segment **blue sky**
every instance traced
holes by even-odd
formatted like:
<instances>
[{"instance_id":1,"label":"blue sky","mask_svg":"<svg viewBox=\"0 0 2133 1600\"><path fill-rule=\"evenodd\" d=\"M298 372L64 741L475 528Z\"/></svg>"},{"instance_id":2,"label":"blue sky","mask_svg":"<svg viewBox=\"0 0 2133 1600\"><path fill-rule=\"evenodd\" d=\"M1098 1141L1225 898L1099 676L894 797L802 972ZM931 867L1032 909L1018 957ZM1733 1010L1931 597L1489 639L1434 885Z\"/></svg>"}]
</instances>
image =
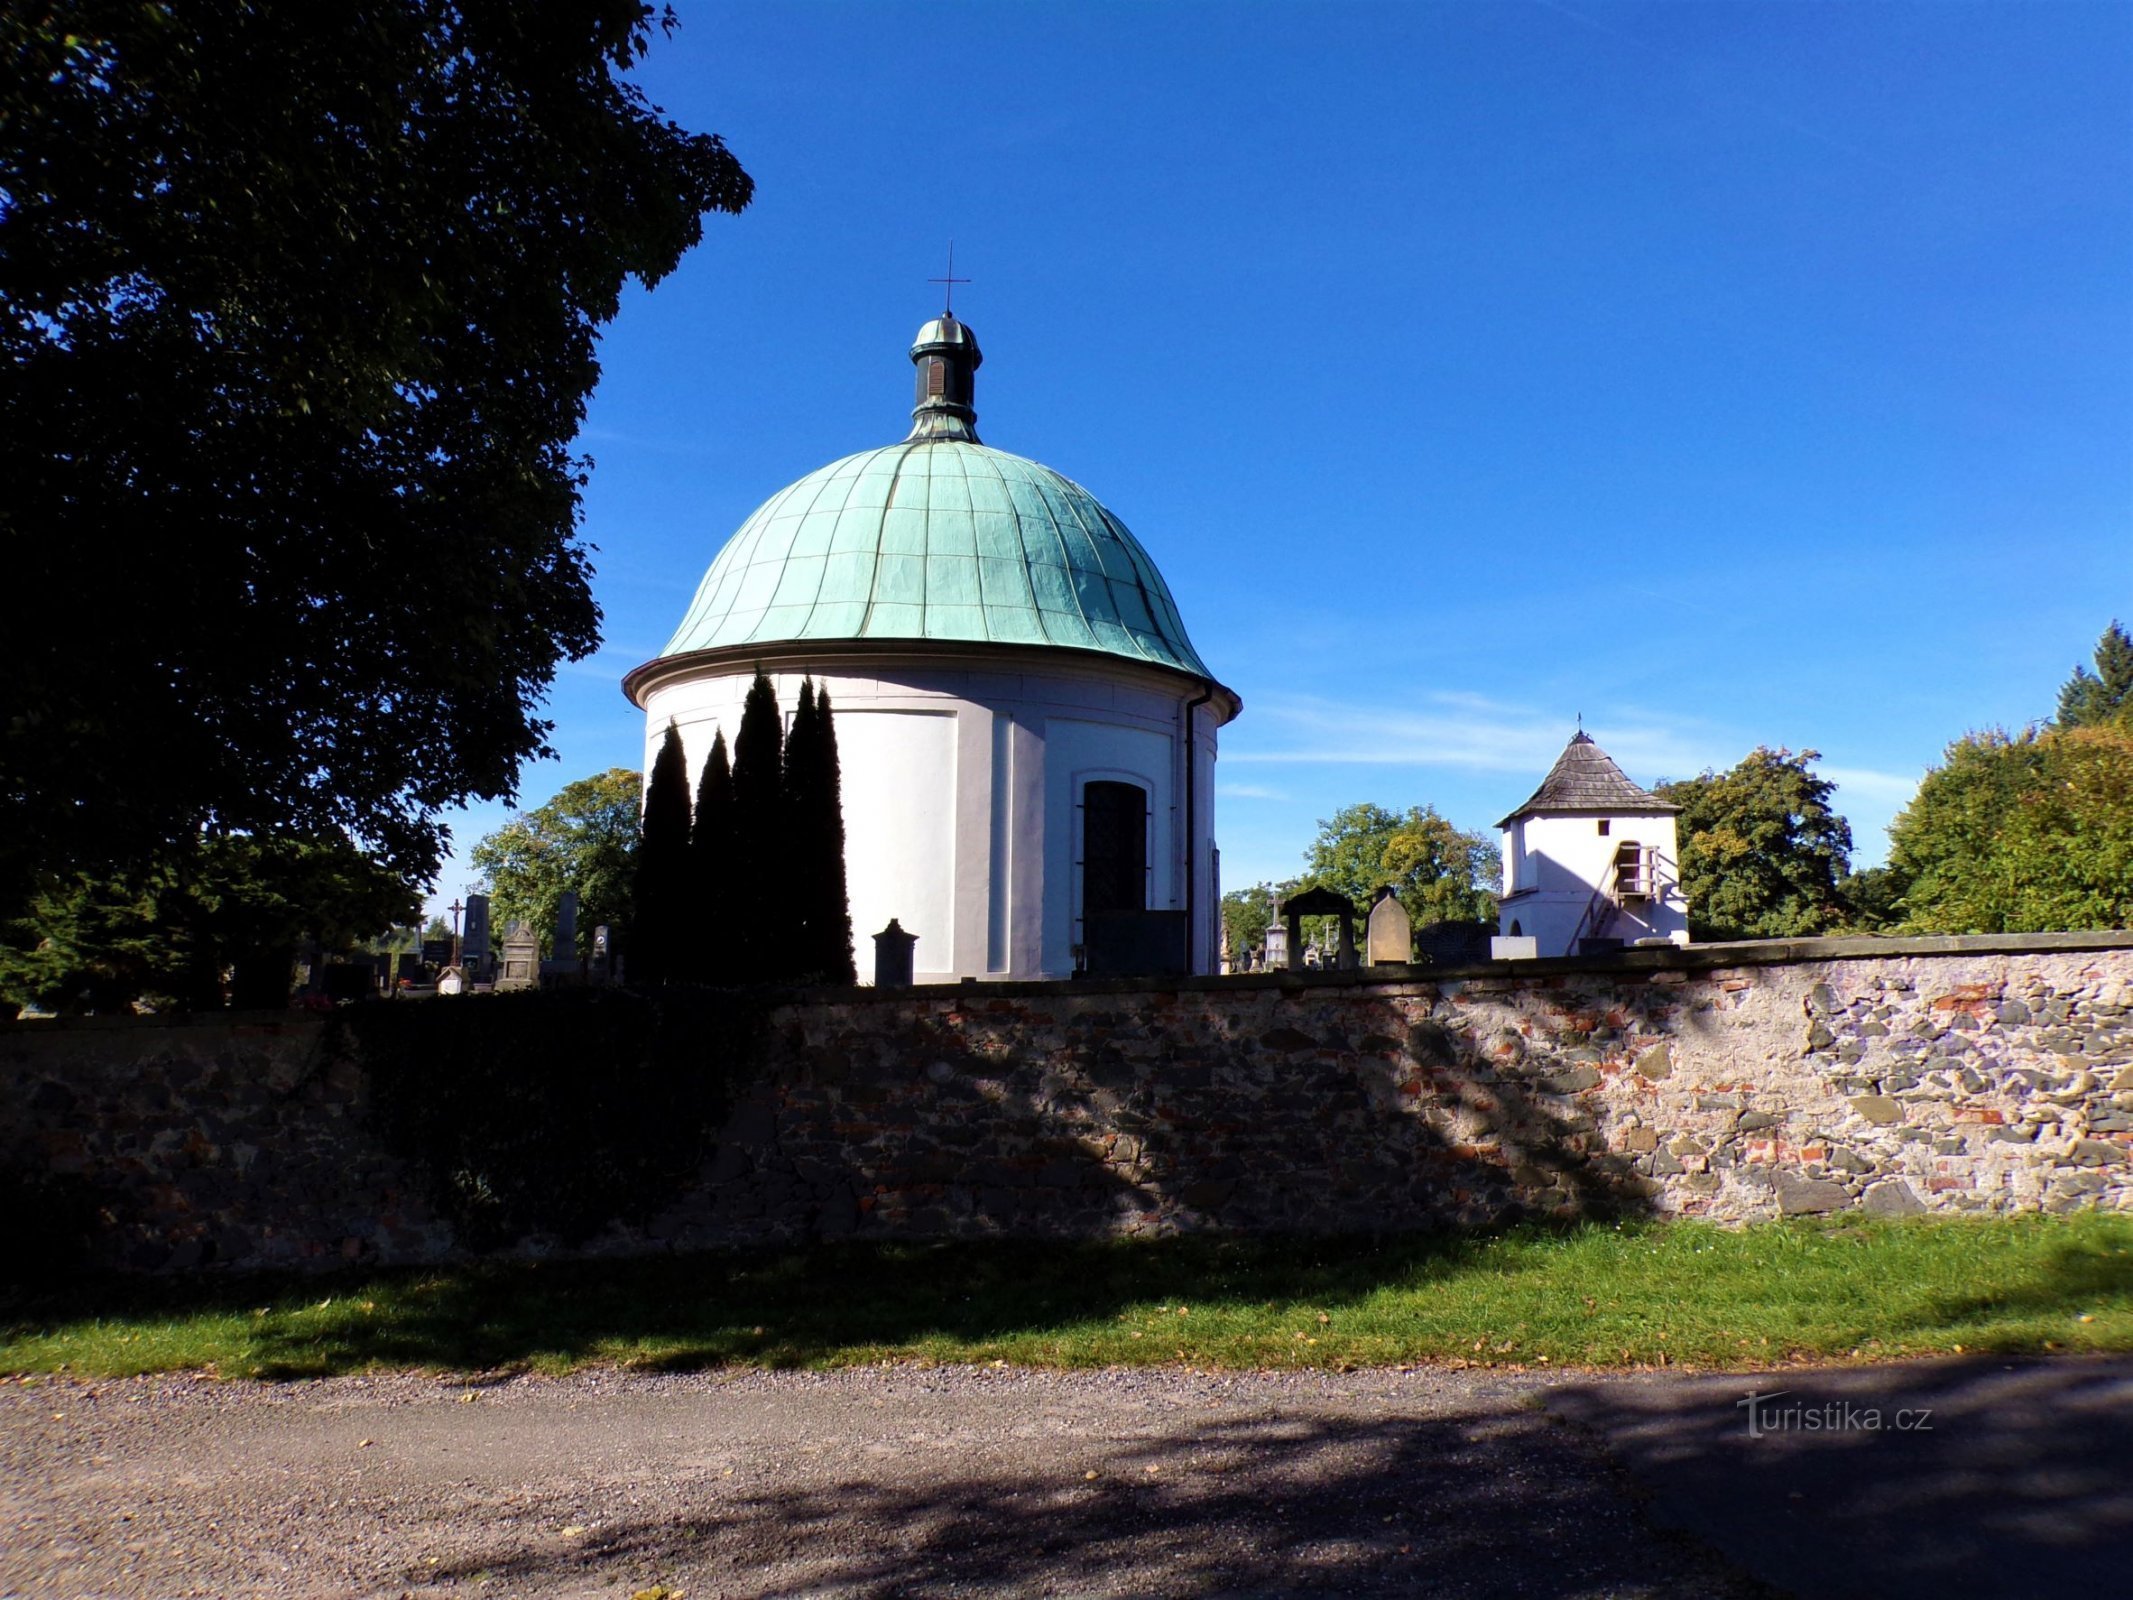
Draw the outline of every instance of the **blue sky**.
<instances>
[{"instance_id":1,"label":"blue sky","mask_svg":"<svg viewBox=\"0 0 2133 1600\"><path fill-rule=\"evenodd\" d=\"M681 31L656 45L639 78L677 121L724 136L759 184L744 216L709 220L703 244L611 326L582 447L596 462L585 506L607 644L560 676L549 706L558 758L527 770L526 805L584 774L641 760L642 725L617 680L662 647L721 543L766 496L826 460L902 437L909 404L908 338L936 309L947 241L955 240L959 309L981 336L980 433L1083 482L1133 529L1166 574L1201 655L1246 703L1222 741L1217 822L1228 886L1293 873L1321 818L1352 801L1430 805L1483 829L1527 794L1582 718L1640 782L1729 766L1758 744L1818 749L1867 864L1920 774L1965 730L2039 718L2111 617L2133 618L2133 15L2126 4L1632 4L927 4L679 5ZM456 822L462 849L505 817L490 806ZM456 857L438 883L440 904L473 879Z\"/></svg>"}]
</instances>

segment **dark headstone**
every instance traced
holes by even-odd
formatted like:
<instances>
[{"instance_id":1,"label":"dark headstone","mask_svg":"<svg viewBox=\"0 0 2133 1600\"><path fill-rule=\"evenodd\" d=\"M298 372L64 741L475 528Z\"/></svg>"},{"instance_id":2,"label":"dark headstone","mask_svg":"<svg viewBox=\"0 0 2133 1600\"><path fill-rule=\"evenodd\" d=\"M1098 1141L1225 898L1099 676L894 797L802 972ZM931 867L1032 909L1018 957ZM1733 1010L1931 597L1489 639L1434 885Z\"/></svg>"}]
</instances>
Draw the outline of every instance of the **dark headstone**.
<instances>
[{"instance_id":1,"label":"dark headstone","mask_svg":"<svg viewBox=\"0 0 2133 1600\"><path fill-rule=\"evenodd\" d=\"M463 960L469 967L479 970L485 966L490 956L490 898L484 894L468 894L466 902L466 917L463 944Z\"/></svg>"},{"instance_id":2,"label":"dark headstone","mask_svg":"<svg viewBox=\"0 0 2133 1600\"><path fill-rule=\"evenodd\" d=\"M890 924L873 936L876 952L874 984L877 988L910 987L913 983L915 946L919 937L902 929L898 920L892 917Z\"/></svg>"},{"instance_id":3,"label":"dark headstone","mask_svg":"<svg viewBox=\"0 0 2133 1600\"><path fill-rule=\"evenodd\" d=\"M1178 977L1189 972L1189 948L1186 912L1162 910L1127 910L1089 913L1084 920L1084 971L1092 976Z\"/></svg>"}]
</instances>

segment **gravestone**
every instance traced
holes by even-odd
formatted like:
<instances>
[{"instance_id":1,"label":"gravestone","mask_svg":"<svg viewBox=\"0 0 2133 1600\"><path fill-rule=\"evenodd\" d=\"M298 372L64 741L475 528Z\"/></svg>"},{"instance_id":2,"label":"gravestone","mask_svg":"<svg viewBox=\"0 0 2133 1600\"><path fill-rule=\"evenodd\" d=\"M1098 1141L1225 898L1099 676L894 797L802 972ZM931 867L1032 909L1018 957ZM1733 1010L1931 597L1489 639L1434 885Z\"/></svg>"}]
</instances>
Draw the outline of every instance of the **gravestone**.
<instances>
[{"instance_id":1,"label":"gravestone","mask_svg":"<svg viewBox=\"0 0 2133 1600\"><path fill-rule=\"evenodd\" d=\"M465 908L466 919L462 950L462 961L468 969L477 974L485 972L490 956L489 897L485 894L468 894Z\"/></svg>"},{"instance_id":2,"label":"gravestone","mask_svg":"<svg viewBox=\"0 0 2133 1600\"><path fill-rule=\"evenodd\" d=\"M442 996L457 996L465 991L466 983L464 975L459 967L446 965L440 973L436 985L437 993Z\"/></svg>"},{"instance_id":3,"label":"gravestone","mask_svg":"<svg viewBox=\"0 0 2133 1600\"><path fill-rule=\"evenodd\" d=\"M881 932L873 935L876 951L874 984L879 988L908 987L913 983L915 946L919 936L904 931L894 917Z\"/></svg>"},{"instance_id":4,"label":"gravestone","mask_svg":"<svg viewBox=\"0 0 2133 1600\"><path fill-rule=\"evenodd\" d=\"M451 963L451 942L450 938L436 939L424 938L421 943L421 958L424 964L433 967L444 967Z\"/></svg>"},{"instance_id":5,"label":"gravestone","mask_svg":"<svg viewBox=\"0 0 2133 1600\"><path fill-rule=\"evenodd\" d=\"M1413 958L1413 931L1410 917L1391 889L1385 888L1371 909L1367 924L1368 964L1374 965L1411 962Z\"/></svg>"},{"instance_id":6,"label":"gravestone","mask_svg":"<svg viewBox=\"0 0 2133 1600\"><path fill-rule=\"evenodd\" d=\"M554 961L576 968L578 959L578 936L577 929L579 898L575 891L565 891L559 896L552 954Z\"/></svg>"},{"instance_id":7,"label":"gravestone","mask_svg":"<svg viewBox=\"0 0 2133 1600\"><path fill-rule=\"evenodd\" d=\"M531 928L523 922L516 922L505 934L502 946L502 964L495 986L498 991L537 988L539 980L539 941Z\"/></svg>"}]
</instances>

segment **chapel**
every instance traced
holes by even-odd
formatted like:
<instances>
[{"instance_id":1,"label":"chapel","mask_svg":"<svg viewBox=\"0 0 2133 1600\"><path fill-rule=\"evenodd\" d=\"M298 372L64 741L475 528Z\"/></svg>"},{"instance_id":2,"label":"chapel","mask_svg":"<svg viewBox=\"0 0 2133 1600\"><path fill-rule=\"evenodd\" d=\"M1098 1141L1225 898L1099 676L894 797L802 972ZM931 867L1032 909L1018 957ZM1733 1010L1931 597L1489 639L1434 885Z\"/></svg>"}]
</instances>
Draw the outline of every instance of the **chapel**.
<instances>
[{"instance_id":1,"label":"chapel","mask_svg":"<svg viewBox=\"0 0 2133 1600\"><path fill-rule=\"evenodd\" d=\"M717 551L680 625L659 656L626 675L624 692L646 715L646 771L671 723L685 745L693 786L720 727L731 744L754 672L768 674L788 715L807 676L831 699L840 754L849 897L862 982L873 972L871 936L894 920L918 941L912 959L916 982L1058 978L1078 973L1203 973L1215 970L1220 922L1213 782L1218 732L1241 708L1197 654L1163 577L1134 534L1087 490L1041 463L979 442L974 381L983 357L970 325L947 314L925 323L911 348L917 399L904 440L835 460L771 495Z\"/></svg>"},{"instance_id":2,"label":"chapel","mask_svg":"<svg viewBox=\"0 0 2133 1600\"><path fill-rule=\"evenodd\" d=\"M1680 887L1676 814L1680 808L1636 784L1581 727L1533 794L1501 822L1503 883L1499 907L1500 939L1536 941L1527 953L1543 957L1591 954L1637 945L1688 943L1688 905Z\"/></svg>"}]
</instances>

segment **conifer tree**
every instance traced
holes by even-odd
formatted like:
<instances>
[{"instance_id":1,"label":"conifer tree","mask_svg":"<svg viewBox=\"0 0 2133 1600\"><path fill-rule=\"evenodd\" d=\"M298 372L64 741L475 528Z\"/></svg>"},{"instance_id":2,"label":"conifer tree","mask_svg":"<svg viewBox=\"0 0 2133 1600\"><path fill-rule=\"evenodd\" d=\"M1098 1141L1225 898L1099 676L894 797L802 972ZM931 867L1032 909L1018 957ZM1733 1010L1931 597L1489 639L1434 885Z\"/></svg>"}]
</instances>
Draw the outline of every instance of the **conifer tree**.
<instances>
[{"instance_id":1,"label":"conifer tree","mask_svg":"<svg viewBox=\"0 0 2133 1600\"><path fill-rule=\"evenodd\" d=\"M2133 723L2133 639L2114 618L2100 639L2093 656L2098 671L2092 674L2079 664L2060 692L2056 726L2061 729Z\"/></svg>"},{"instance_id":2,"label":"conifer tree","mask_svg":"<svg viewBox=\"0 0 2133 1600\"><path fill-rule=\"evenodd\" d=\"M841 799L841 774L833 712L826 688L817 694L817 768L821 785L822 828L820 834L823 919L819 956L828 982L856 983L852 928L849 905Z\"/></svg>"},{"instance_id":3,"label":"conifer tree","mask_svg":"<svg viewBox=\"0 0 2133 1600\"><path fill-rule=\"evenodd\" d=\"M845 877L840 788L833 721L826 691L818 695L809 680L803 682L798 708L788 742L785 768L788 812L793 832L793 855L798 877L797 919L799 927L793 968L795 975L817 982L848 983L855 981Z\"/></svg>"},{"instance_id":4,"label":"conifer tree","mask_svg":"<svg viewBox=\"0 0 2133 1600\"><path fill-rule=\"evenodd\" d=\"M685 961L676 947L685 923L691 817L684 750L677 730L671 722L652 770L644 806L633 897L637 916L628 954L630 979L634 983L658 985L685 976Z\"/></svg>"},{"instance_id":5,"label":"conifer tree","mask_svg":"<svg viewBox=\"0 0 2133 1600\"><path fill-rule=\"evenodd\" d=\"M732 770L722 729L717 731L699 781L690 841L690 916L694 932L689 943L693 979L708 983L731 982L735 947L733 915L733 875L737 858Z\"/></svg>"},{"instance_id":6,"label":"conifer tree","mask_svg":"<svg viewBox=\"0 0 2133 1600\"><path fill-rule=\"evenodd\" d=\"M730 923L734 940L733 979L737 982L770 982L787 976L793 953L794 927L791 896L783 892L778 869L791 858L783 769L783 728L775 690L759 669L745 699L741 723L734 743L732 772L734 843L729 881L732 887Z\"/></svg>"}]
</instances>

